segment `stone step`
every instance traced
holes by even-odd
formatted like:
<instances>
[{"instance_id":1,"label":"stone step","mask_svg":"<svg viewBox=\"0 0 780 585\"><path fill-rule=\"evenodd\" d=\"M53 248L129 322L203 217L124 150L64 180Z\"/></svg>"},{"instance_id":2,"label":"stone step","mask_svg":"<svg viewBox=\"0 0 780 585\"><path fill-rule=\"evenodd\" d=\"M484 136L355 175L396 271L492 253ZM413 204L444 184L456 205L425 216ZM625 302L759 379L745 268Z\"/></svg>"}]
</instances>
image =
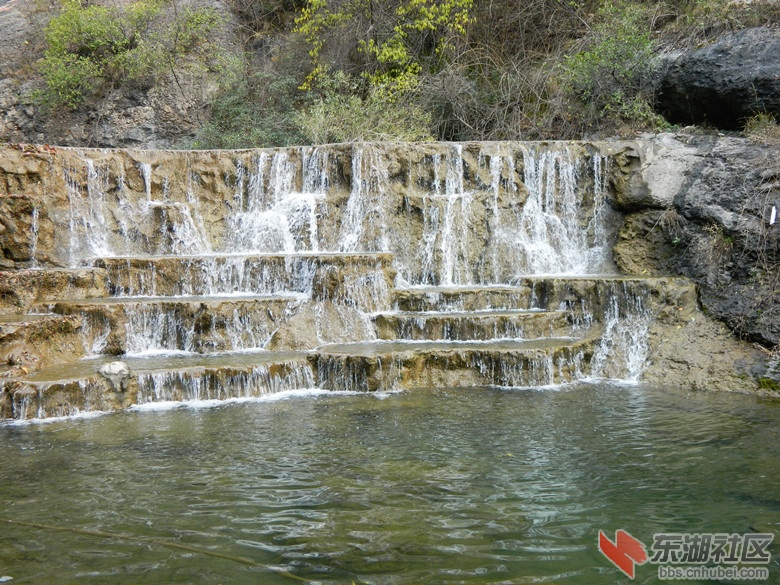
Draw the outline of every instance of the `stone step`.
<instances>
[{"instance_id":1,"label":"stone step","mask_svg":"<svg viewBox=\"0 0 780 585\"><path fill-rule=\"evenodd\" d=\"M453 340L534 339L547 336L552 337L569 336L573 334L570 316L564 311L555 311L505 309L501 310L463 311L398 312L378 314L373 317L378 338L388 340L394 339L411 340Z\"/></svg>"},{"instance_id":2,"label":"stone step","mask_svg":"<svg viewBox=\"0 0 780 585\"><path fill-rule=\"evenodd\" d=\"M13 380L0 380L0 416L17 419L60 417L95 411L111 411L154 402L218 400L255 397L286 390L313 388L315 384L311 363L304 352L248 352L213 356L166 356L124 359L120 362L112 362L110 358L89 359L45 369L25 377ZM111 364L126 364L127 374L122 373L123 367L112 372L103 368Z\"/></svg>"},{"instance_id":3,"label":"stone step","mask_svg":"<svg viewBox=\"0 0 780 585\"><path fill-rule=\"evenodd\" d=\"M526 286L490 285L470 285L466 286L449 286L445 287L429 286L396 289L393 294L394 305L398 310L408 312L453 311L520 310L531 308L531 300L532 290Z\"/></svg>"},{"instance_id":4,"label":"stone step","mask_svg":"<svg viewBox=\"0 0 780 585\"><path fill-rule=\"evenodd\" d=\"M18 375L37 370L63 360L70 361L80 358L86 355L80 336L81 319L76 316L66 316L49 313L41 314L19 313L0 313L0 364L7 366L6 376Z\"/></svg>"},{"instance_id":5,"label":"stone step","mask_svg":"<svg viewBox=\"0 0 780 585\"><path fill-rule=\"evenodd\" d=\"M389 308L388 292L392 287L395 276L391 254L373 253L360 254L348 253L297 253L293 254L216 254L212 255L102 258L95 261L95 265L106 270L109 290L113 296L155 296L247 294L273 294L285 291L304 293L311 296L313 300L327 300L345 303L369 311L376 311Z\"/></svg>"},{"instance_id":6,"label":"stone step","mask_svg":"<svg viewBox=\"0 0 780 585\"><path fill-rule=\"evenodd\" d=\"M59 417L94 411L110 411L143 404L165 401L220 400L252 397L287 390L317 387L326 390L370 391L470 385L538 386L568 382L586 375L592 356L595 336L587 339L553 338L528 341L507 340L484 342L424 342L384 341L326 345L313 352L248 352L213 355L173 355L150 357L128 357L119 361L105 357L54 366L17 378L0 378L0 417L18 419Z\"/></svg>"},{"instance_id":7,"label":"stone step","mask_svg":"<svg viewBox=\"0 0 780 585\"><path fill-rule=\"evenodd\" d=\"M81 323L81 341L88 354L133 354L155 352L192 352L201 353L246 350L264 347L274 332L301 303L301 294L253 295L107 298L60 302L45 307L55 314L79 316Z\"/></svg>"},{"instance_id":8,"label":"stone step","mask_svg":"<svg viewBox=\"0 0 780 585\"><path fill-rule=\"evenodd\" d=\"M309 357L316 365L318 387L330 390L340 389L365 391L487 385L521 387L540 386L570 382L587 374L597 336L590 336L584 339L554 338L524 341L512 340L459 342L455 341L381 341L366 343L324 345Z\"/></svg>"},{"instance_id":9,"label":"stone step","mask_svg":"<svg viewBox=\"0 0 780 585\"><path fill-rule=\"evenodd\" d=\"M52 268L50 269L32 269L5 271L0 271L0 310L11 310L27 312L36 304L47 303L64 300L105 297L109 294L106 282L106 272L99 268L78 268L74 269Z\"/></svg>"},{"instance_id":10,"label":"stone step","mask_svg":"<svg viewBox=\"0 0 780 585\"><path fill-rule=\"evenodd\" d=\"M12 333L21 328L35 324L41 323L53 319L61 319L61 317L52 313L17 313L0 313L0 333L7 334Z\"/></svg>"},{"instance_id":11,"label":"stone step","mask_svg":"<svg viewBox=\"0 0 780 585\"><path fill-rule=\"evenodd\" d=\"M475 285L440 287L413 287L396 289L393 294L394 308L403 311L473 311L519 309L565 310L597 319L609 309L609 305L616 300L622 304L677 304L690 301L695 292L690 283L683 278L667 277L641 277L616 275L560 276L552 275L518 276L511 285Z\"/></svg>"}]
</instances>

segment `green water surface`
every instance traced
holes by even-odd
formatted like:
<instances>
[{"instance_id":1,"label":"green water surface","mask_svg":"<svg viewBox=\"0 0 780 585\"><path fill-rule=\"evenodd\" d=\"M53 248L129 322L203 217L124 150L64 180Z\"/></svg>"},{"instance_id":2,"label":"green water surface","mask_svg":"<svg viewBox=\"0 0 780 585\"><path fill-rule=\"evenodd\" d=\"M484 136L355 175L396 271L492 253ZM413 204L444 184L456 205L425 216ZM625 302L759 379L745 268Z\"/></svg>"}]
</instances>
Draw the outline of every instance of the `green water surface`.
<instances>
[{"instance_id":1,"label":"green water surface","mask_svg":"<svg viewBox=\"0 0 780 585\"><path fill-rule=\"evenodd\" d=\"M405 584L508 583L657 583L656 566L638 566L636 581L628 581L595 547L599 528L612 535L621 527L649 545L655 532L776 532L780 523L780 403L738 395L695 393L601 383L550 390L451 389L383 395L311 395L211 407L123 413L43 424L0 424L0 577L13 577L12 583L210 584L343 583ZM29 523L123 534L144 541L35 527ZM773 544L770 582L780 583L779 549ZM166 547L162 543L181 544L193 550ZM204 554L196 549L250 561Z\"/></svg>"}]
</instances>

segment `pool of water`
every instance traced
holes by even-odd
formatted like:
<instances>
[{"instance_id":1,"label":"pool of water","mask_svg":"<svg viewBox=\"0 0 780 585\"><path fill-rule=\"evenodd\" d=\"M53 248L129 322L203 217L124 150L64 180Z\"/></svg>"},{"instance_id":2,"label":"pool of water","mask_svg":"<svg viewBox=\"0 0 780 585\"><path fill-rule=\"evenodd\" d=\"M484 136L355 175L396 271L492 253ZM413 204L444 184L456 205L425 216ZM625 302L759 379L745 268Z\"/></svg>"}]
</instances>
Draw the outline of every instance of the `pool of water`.
<instances>
[{"instance_id":1,"label":"pool of water","mask_svg":"<svg viewBox=\"0 0 780 585\"><path fill-rule=\"evenodd\" d=\"M629 582L596 548L598 529L613 535L621 527L648 544L656 532L777 532L780 525L780 403L745 396L695 393L601 383L550 390L455 389L382 395L310 395L210 407L131 412L42 424L3 424L0 432L0 577L13 577L12 583L110 583L115 584L242 583L555 583L589 584ZM635 583L657 582L655 566L638 567ZM779 550L772 545L771 581L780 583Z\"/></svg>"}]
</instances>

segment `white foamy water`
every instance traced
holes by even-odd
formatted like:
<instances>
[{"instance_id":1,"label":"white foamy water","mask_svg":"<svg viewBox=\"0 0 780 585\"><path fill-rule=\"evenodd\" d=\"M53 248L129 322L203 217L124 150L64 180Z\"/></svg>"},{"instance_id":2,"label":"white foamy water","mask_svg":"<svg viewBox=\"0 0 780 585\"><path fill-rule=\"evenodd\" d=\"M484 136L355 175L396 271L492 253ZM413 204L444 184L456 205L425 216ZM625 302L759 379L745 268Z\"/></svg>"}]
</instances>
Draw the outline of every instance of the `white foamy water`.
<instances>
[{"instance_id":1,"label":"white foamy water","mask_svg":"<svg viewBox=\"0 0 780 585\"><path fill-rule=\"evenodd\" d=\"M389 253L403 288L437 287L420 306L446 313L472 304L451 294L463 286L486 291L503 286L518 289L490 302L497 307L520 308L525 302L522 279L530 275L574 276L612 272L608 160L587 145L486 143L434 145L404 161L402 151L366 144L264 150L226 153L207 171L195 153L184 153L186 172L164 160L116 170L106 157L83 157L83 168L65 170L69 202L69 258L73 267L102 257L111 293L125 302L121 333L96 311L81 323L86 348L94 354L117 350L117 335L128 357L253 352L266 346L277 328L310 298L334 303L338 308L329 315L351 320L363 339L376 339L372 317L390 309L395 293L385 271L390 260L358 258L361 253ZM580 335L599 322L605 333L592 358L584 350L495 359L486 352L469 365L498 386L546 387L590 376L639 378L644 363L649 313L631 292L614 286L605 292L614 296L597 307L580 307L572 329ZM141 374L141 402L158 403L250 399L316 385L313 373L278 381L262 368L221 382L214 376L155 371ZM499 340L533 339L546 332L528 332L519 320L474 328L472 324L444 325L430 333L423 318L411 319L399 337L478 338L487 347ZM317 373L334 386L352 390L364 387L360 366L334 361ZM282 295L291 299L283 314L241 305L241 295ZM236 306L211 314L192 297L218 297ZM315 323L318 340L333 338L330 321L318 306ZM381 375L390 380L402 380L403 366L393 361ZM163 303L143 303L151 298L170 299ZM565 338L550 325L550 336Z\"/></svg>"}]
</instances>

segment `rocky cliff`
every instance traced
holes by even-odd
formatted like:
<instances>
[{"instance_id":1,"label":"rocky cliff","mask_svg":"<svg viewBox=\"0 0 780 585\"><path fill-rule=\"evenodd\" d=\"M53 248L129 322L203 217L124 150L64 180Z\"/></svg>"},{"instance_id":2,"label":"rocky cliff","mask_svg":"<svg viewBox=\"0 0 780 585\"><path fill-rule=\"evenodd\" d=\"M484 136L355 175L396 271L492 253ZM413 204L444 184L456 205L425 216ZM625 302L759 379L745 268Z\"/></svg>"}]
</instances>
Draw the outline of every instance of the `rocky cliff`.
<instances>
[{"instance_id":1,"label":"rocky cliff","mask_svg":"<svg viewBox=\"0 0 780 585\"><path fill-rule=\"evenodd\" d=\"M689 277L699 285L701 305L706 312L726 323L741 337L772 348L780 343L780 222L775 218L780 202L780 147L757 144L743 138L677 134L663 134L637 142L637 156L622 159L626 169L626 187L615 204L627 214L615 251L615 259L622 270L634 274L677 274Z\"/></svg>"},{"instance_id":2,"label":"rocky cliff","mask_svg":"<svg viewBox=\"0 0 780 585\"><path fill-rule=\"evenodd\" d=\"M747 119L758 114L769 114L780 118L780 28L756 27L725 35L712 44L693 50L675 53L666 59L667 68L658 85L656 107L670 122L683 124L706 123L722 129L738 130L743 127Z\"/></svg>"},{"instance_id":3,"label":"rocky cliff","mask_svg":"<svg viewBox=\"0 0 780 585\"><path fill-rule=\"evenodd\" d=\"M749 367L769 387L776 387L780 374L778 347L780 340L780 221L776 218L780 204L780 148L736 137L689 134L662 134L636 142L636 152L619 156L626 188L619 190L615 205L627 214L614 249L615 261L622 270L631 274L672 274L688 276L697 284L699 303L704 314L715 319L712 323L725 324L735 337L752 343L753 358L743 355L736 359ZM707 343L699 334L671 340L669 358L674 362L673 353L684 354L689 346ZM730 342L721 359L732 359L751 347L748 343L737 345Z\"/></svg>"}]
</instances>

